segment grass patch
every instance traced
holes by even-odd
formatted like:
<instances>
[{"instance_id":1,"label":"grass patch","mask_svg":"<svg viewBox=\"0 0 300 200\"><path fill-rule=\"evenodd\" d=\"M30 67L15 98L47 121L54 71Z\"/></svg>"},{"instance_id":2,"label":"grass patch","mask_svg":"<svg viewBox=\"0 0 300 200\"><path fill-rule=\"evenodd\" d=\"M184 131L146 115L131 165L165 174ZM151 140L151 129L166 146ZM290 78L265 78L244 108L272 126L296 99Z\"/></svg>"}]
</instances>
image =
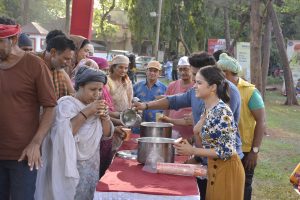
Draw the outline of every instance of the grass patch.
<instances>
[{"instance_id":1,"label":"grass patch","mask_svg":"<svg viewBox=\"0 0 300 200\"><path fill-rule=\"evenodd\" d=\"M283 78L279 77L267 76L267 84L269 85L273 85L282 84L283 82Z\"/></svg>"},{"instance_id":2,"label":"grass patch","mask_svg":"<svg viewBox=\"0 0 300 200\"><path fill-rule=\"evenodd\" d=\"M287 106L283 105L286 97L282 96L279 92L275 91L276 92L267 92L266 97L266 102L267 124L269 136L265 136L262 144L257 167L256 167L253 185L253 199L256 200L299 200L300 196L294 191L289 181L289 177L293 170L300 161L300 150L299 146L300 136L300 106Z\"/></svg>"},{"instance_id":3,"label":"grass patch","mask_svg":"<svg viewBox=\"0 0 300 200\"><path fill-rule=\"evenodd\" d=\"M267 123L268 128L279 129L280 129L284 130L288 132L300 134L300 106L288 106L284 105L284 104L286 97L280 95L280 92L274 91L272 92L267 92L266 95L266 103Z\"/></svg>"}]
</instances>

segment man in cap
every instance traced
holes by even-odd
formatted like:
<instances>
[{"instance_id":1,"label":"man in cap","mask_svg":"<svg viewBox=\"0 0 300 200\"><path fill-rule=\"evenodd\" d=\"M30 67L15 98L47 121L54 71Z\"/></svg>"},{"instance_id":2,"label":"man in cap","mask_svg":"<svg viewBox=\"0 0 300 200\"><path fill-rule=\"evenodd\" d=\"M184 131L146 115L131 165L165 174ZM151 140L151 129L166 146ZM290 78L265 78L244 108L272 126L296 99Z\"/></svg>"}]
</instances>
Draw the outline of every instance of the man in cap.
<instances>
[{"instance_id":1,"label":"man in cap","mask_svg":"<svg viewBox=\"0 0 300 200\"><path fill-rule=\"evenodd\" d=\"M21 199L34 200L35 184L37 171L42 164L40 150L42 142L52 124L55 110L56 100L53 85L48 68L42 60L33 54L25 52L18 47L18 35L20 32L20 26L15 24L13 25L6 25L7 19L0 17L0 92L1 96L0 101L0 111L1 109L0 121L0 198L6 200L17 200ZM40 117L40 107L44 108Z\"/></svg>"},{"instance_id":2,"label":"man in cap","mask_svg":"<svg viewBox=\"0 0 300 200\"><path fill-rule=\"evenodd\" d=\"M25 33L21 33L19 37L18 44L18 45L22 50L32 52L33 50L32 42L28 35Z\"/></svg>"},{"instance_id":3,"label":"man in cap","mask_svg":"<svg viewBox=\"0 0 300 200\"><path fill-rule=\"evenodd\" d=\"M140 98L141 102L145 102L152 101L160 97L165 94L166 90L167 87L160 81L158 79L160 75L161 68L161 64L157 61L152 61L148 63L146 73L146 80L141 81L134 85L133 89L134 93L134 97ZM156 121L156 113L162 113L162 110L145 110L143 113L143 121L149 122L153 122Z\"/></svg>"},{"instance_id":4,"label":"man in cap","mask_svg":"<svg viewBox=\"0 0 300 200\"><path fill-rule=\"evenodd\" d=\"M262 98L259 92L255 87L255 86L239 77L238 75L241 70L241 67L237 60L229 56L225 53L223 53L219 56L219 60L216 65L223 70L227 79L237 86L239 90L242 99L241 104L241 113L239 123L239 130L241 135L242 143L242 149L244 154L244 158L242 160L245 171L246 178L245 181L244 200L250 200L252 191L252 181L260 147L265 130L265 112L264 103Z\"/></svg>"},{"instance_id":5,"label":"man in cap","mask_svg":"<svg viewBox=\"0 0 300 200\"><path fill-rule=\"evenodd\" d=\"M175 125L173 128L173 136L179 135L184 138L189 138L193 136L193 130L192 123L190 123L190 117L189 117L192 112L191 106L187 108L183 108L176 111L177 110L166 110L164 114L166 115L159 119L162 121L173 123ZM172 82L169 85L165 94L169 96L170 95L181 94L186 92L192 88L194 84L192 78L192 74L190 65L188 61L188 56L184 56L179 59L177 67L177 70L180 76L180 79Z\"/></svg>"}]
</instances>

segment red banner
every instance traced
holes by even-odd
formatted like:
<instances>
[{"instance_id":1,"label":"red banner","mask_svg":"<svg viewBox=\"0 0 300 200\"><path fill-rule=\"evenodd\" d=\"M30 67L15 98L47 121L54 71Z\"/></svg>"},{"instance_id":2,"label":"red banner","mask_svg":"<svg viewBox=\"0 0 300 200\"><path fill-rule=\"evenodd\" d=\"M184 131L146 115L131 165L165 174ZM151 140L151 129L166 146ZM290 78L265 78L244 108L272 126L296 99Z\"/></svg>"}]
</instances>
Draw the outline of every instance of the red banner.
<instances>
[{"instance_id":1,"label":"red banner","mask_svg":"<svg viewBox=\"0 0 300 200\"><path fill-rule=\"evenodd\" d=\"M225 39L208 39L208 53L213 54L215 51L220 50L226 49L226 43Z\"/></svg>"},{"instance_id":2,"label":"red banner","mask_svg":"<svg viewBox=\"0 0 300 200\"><path fill-rule=\"evenodd\" d=\"M70 30L70 34L80 35L85 37L89 39L91 39L92 33L92 26L93 12L94 0L73 0L72 8L71 25Z\"/></svg>"}]
</instances>

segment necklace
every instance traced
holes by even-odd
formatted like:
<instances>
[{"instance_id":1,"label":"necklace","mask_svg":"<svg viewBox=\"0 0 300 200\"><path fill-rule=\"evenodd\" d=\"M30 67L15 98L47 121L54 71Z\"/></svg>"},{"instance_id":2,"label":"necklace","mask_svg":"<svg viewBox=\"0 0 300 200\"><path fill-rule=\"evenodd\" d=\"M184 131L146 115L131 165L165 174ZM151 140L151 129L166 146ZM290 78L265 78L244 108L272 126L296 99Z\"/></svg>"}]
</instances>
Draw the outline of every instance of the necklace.
<instances>
[{"instance_id":1,"label":"necklace","mask_svg":"<svg viewBox=\"0 0 300 200\"><path fill-rule=\"evenodd\" d=\"M217 101L213 102L211 105L207 106L206 105L204 112L206 116L210 110L211 110L219 103L220 99L218 97Z\"/></svg>"}]
</instances>

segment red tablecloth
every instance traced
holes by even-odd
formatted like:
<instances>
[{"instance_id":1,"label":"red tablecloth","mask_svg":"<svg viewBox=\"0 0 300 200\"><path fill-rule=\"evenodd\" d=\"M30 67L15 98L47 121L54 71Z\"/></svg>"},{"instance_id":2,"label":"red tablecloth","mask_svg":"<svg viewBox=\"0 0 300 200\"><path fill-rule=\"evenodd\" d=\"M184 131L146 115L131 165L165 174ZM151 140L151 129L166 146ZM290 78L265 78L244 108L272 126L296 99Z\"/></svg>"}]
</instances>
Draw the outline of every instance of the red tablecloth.
<instances>
[{"instance_id":1,"label":"red tablecloth","mask_svg":"<svg viewBox=\"0 0 300 200\"><path fill-rule=\"evenodd\" d=\"M199 193L195 177L189 177L172 175L160 174L155 174L146 172L142 170L143 165L134 160L128 160L117 157L116 156L111 165L99 182L96 188L96 191L103 192L128 192L148 194L157 195L182 196L186 196L199 195ZM137 148L137 143L132 140L124 143L120 149L125 150L129 150ZM176 161L178 162L184 161L187 157L180 156L176 156Z\"/></svg>"}]
</instances>

